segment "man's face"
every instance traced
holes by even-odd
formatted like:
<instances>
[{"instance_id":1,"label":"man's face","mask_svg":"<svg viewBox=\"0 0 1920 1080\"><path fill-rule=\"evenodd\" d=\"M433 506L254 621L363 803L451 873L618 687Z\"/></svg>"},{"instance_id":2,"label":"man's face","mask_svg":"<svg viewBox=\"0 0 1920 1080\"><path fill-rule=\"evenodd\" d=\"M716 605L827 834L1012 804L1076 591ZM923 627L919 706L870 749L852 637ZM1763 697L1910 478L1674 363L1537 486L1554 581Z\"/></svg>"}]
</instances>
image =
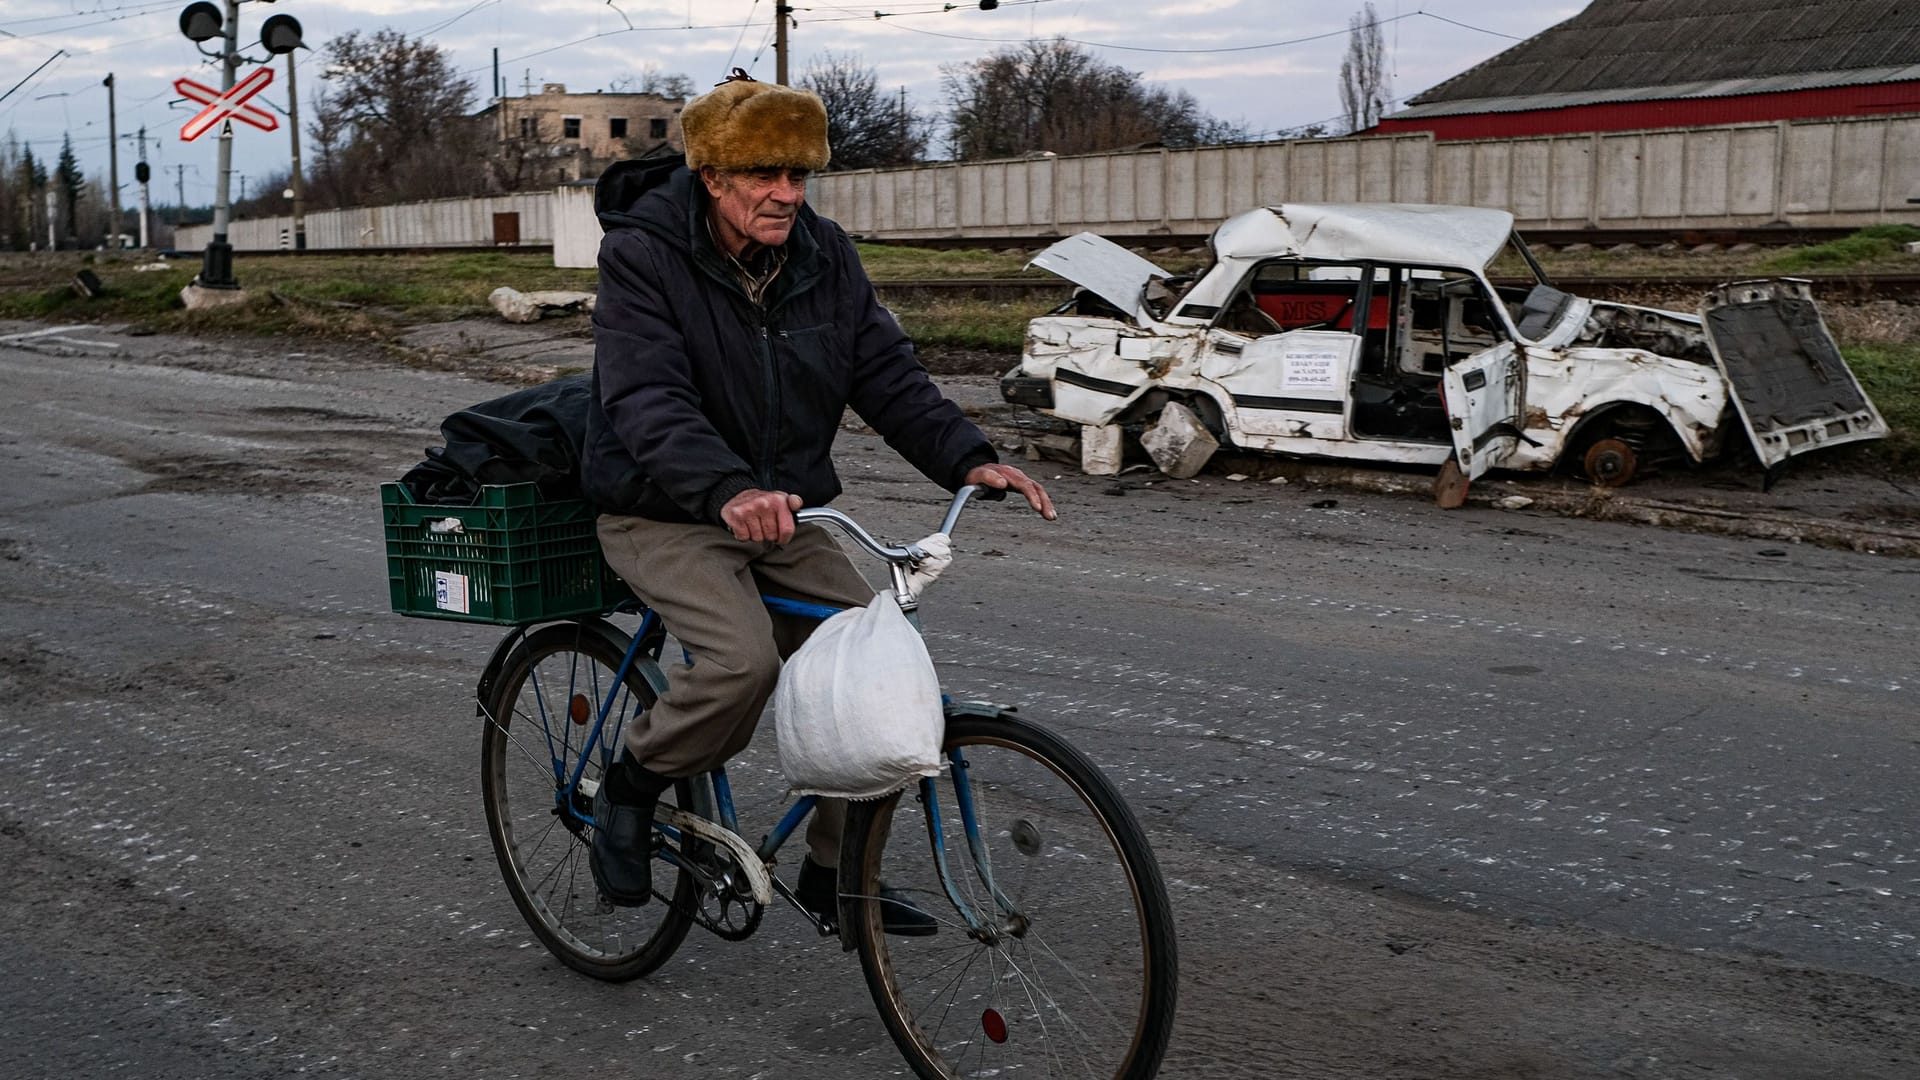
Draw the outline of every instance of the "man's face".
<instances>
[{"instance_id":1,"label":"man's face","mask_svg":"<svg viewBox=\"0 0 1920 1080\"><path fill-rule=\"evenodd\" d=\"M759 168L725 172L705 166L699 173L712 200L718 239L730 254L737 256L754 247L776 247L786 242L804 198L807 169Z\"/></svg>"}]
</instances>

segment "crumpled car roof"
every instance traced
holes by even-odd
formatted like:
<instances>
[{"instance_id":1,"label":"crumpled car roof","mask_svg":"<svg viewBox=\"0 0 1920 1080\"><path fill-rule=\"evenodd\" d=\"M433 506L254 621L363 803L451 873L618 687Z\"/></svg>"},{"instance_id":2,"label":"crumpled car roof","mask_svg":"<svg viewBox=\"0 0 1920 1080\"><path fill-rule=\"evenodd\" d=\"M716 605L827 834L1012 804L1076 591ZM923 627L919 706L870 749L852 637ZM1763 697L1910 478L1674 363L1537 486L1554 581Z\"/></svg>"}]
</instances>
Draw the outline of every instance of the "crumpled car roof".
<instances>
[{"instance_id":1,"label":"crumpled car roof","mask_svg":"<svg viewBox=\"0 0 1920 1080\"><path fill-rule=\"evenodd\" d=\"M1486 268L1506 245L1515 219L1507 211L1467 207L1384 203L1380 204L1280 204L1242 213L1222 222L1211 240L1217 259L1245 260L1281 257L1339 260L1365 258L1393 262Z\"/></svg>"}]
</instances>

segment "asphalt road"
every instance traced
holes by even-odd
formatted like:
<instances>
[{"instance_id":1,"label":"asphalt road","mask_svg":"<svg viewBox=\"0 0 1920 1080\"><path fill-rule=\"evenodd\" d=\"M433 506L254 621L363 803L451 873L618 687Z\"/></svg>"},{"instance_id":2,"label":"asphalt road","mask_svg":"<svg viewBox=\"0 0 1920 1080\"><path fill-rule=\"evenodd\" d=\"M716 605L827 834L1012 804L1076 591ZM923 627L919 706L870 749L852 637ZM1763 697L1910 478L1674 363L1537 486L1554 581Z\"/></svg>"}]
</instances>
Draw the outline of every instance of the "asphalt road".
<instances>
[{"instance_id":1,"label":"asphalt road","mask_svg":"<svg viewBox=\"0 0 1920 1080\"><path fill-rule=\"evenodd\" d=\"M1063 510L1052 526L1002 505L971 512L956 538L961 558L924 609L934 656L955 696L1011 702L1066 732L1111 772L1151 828L1180 920L1183 998L1166 1077L1906 1077L1920 1075L1920 793L1920 562L1481 508L1445 514L1421 500L1242 483L1089 479L1041 466ZM390 615L375 485L418 459L442 416L501 388L352 351L0 325L0 1077L556 1076L876 1078L903 1074L851 959L781 911L742 946L696 937L654 978L614 987L572 976L534 942L500 886L481 818L472 684L498 632ZM932 529L943 497L870 436L849 432L839 447L848 511L881 533L909 539ZM756 745L735 773L748 823L766 825L779 790L770 745Z\"/></svg>"}]
</instances>

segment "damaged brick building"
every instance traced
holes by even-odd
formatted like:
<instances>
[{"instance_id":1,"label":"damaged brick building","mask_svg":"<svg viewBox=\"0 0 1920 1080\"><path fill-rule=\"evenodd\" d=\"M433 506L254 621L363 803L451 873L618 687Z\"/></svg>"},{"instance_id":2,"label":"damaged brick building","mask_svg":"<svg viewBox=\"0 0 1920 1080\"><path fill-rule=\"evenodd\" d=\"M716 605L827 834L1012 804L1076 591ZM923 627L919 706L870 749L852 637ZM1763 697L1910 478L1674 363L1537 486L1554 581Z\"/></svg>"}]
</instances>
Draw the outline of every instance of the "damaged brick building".
<instances>
[{"instance_id":1,"label":"damaged brick building","mask_svg":"<svg viewBox=\"0 0 1920 1080\"><path fill-rule=\"evenodd\" d=\"M1595 0L1577 15L1410 99L1408 108L1384 118L1371 134L1430 132L1438 139L1481 139L1810 119L1920 113L1920 5L1903 0Z\"/></svg>"},{"instance_id":2,"label":"damaged brick building","mask_svg":"<svg viewBox=\"0 0 1920 1080\"><path fill-rule=\"evenodd\" d=\"M546 83L539 94L499 98L476 115L490 133L494 146L493 158L502 188L520 190L598 176L614 160L683 151L679 116L685 100L652 94L607 92L569 93L563 83Z\"/></svg>"}]
</instances>

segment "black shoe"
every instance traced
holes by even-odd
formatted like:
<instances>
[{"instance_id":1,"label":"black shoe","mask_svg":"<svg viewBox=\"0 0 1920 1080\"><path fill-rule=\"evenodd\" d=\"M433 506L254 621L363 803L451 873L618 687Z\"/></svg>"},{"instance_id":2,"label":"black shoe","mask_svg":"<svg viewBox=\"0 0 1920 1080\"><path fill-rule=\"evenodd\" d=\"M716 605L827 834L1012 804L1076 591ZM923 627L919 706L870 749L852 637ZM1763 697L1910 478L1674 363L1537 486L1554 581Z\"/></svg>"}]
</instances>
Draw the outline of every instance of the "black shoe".
<instances>
[{"instance_id":1,"label":"black shoe","mask_svg":"<svg viewBox=\"0 0 1920 1080\"><path fill-rule=\"evenodd\" d=\"M666 786L650 782L656 778L647 770L634 768L623 759L600 787L594 801L595 827L590 847L589 860L591 873L604 898L616 906L643 906L652 898L651 879L653 844L652 822L660 791ZM623 770L628 770L626 777L614 778Z\"/></svg>"},{"instance_id":2,"label":"black shoe","mask_svg":"<svg viewBox=\"0 0 1920 1080\"><path fill-rule=\"evenodd\" d=\"M830 928L836 927L839 913L838 902L837 872L803 858L795 892L796 897L805 910ZM937 932L938 926L934 917L914 903L905 893L882 884L878 887L883 915L883 930L889 934L912 937L931 936Z\"/></svg>"}]
</instances>

